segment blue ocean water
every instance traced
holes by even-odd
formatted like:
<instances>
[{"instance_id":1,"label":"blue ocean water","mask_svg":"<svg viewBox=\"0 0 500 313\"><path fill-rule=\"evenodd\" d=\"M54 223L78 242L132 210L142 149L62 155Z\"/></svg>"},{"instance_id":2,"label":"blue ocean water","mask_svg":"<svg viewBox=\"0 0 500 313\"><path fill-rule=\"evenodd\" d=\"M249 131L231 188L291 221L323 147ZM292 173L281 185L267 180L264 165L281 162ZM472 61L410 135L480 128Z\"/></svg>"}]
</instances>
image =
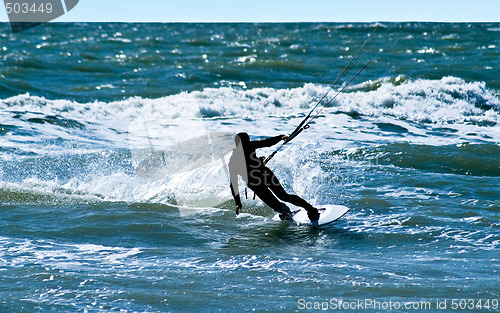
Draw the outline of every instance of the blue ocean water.
<instances>
[{"instance_id":1,"label":"blue ocean water","mask_svg":"<svg viewBox=\"0 0 500 313\"><path fill-rule=\"evenodd\" d=\"M500 23L322 23L230 24L52 23L14 34L4 22L0 42L0 312L228 312L235 311L284 312L329 310L403 312L425 309L434 312L493 312L498 311L500 242ZM255 139L290 133L321 97L354 55L358 61L334 89L349 81L363 66L368 65L338 97L331 91L325 99L331 102L305 132L285 146L269 164L286 188L316 204L341 204L352 208L341 220L321 228L272 221L273 211L249 193L242 214L236 216L221 157L227 161L232 134L245 130ZM214 150L216 139L221 141L219 154ZM379 302L379 307L355 305Z\"/></svg>"}]
</instances>

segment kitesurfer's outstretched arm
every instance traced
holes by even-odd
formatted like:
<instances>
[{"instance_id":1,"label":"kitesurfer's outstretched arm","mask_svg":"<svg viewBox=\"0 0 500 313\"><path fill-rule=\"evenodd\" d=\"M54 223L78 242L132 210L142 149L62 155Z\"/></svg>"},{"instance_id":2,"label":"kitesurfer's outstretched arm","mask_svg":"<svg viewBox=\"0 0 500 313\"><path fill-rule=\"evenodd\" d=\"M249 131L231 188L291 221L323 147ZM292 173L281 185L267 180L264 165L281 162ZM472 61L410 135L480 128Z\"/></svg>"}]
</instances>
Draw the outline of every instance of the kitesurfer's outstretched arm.
<instances>
[{"instance_id":1,"label":"kitesurfer's outstretched arm","mask_svg":"<svg viewBox=\"0 0 500 313\"><path fill-rule=\"evenodd\" d=\"M278 143L282 140L285 140L289 137L285 135L279 135L277 136L271 137L263 140L251 141L250 142L254 149L262 148L266 147L270 147Z\"/></svg>"}]
</instances>

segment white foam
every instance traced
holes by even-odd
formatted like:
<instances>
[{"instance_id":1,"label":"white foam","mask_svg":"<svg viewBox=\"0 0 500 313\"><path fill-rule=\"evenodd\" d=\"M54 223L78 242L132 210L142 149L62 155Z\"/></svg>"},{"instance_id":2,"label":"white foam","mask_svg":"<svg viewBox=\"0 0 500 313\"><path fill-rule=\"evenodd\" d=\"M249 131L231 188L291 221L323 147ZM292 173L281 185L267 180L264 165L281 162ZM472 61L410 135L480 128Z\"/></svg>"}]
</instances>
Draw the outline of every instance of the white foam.
<instances>
[{"instance_id":1,"label":"white foam","mask_svg":"<svg viewBox=\"0 0 500 313\"><path fill-rule=\"evenodd\" d=\"M328 90L326 86L306 84L302 87L290 89L256 88L245 90L235 87L207 88L201 91L185 92L156 99L149 99L137 97L108 103L104 102L81 103L67 100L51 100L27 94L16 96L0 101L0 109L12 111L34 112L48 115L55 115L74 120L85 124L96 123L126 131L128 124L123 125L122 121L133 121L138 118L168 121L204 117L262 118L272 116L287 116L304 113L314 104L316 99ZM433 123L499 122L500 101L491 91L487 90L483 82L466 82L460 78L446 77L439 80L427 80L421 79L395 84L385 79L375 82L366 82L352 88L353 90L380 83L380 87L374 90L341 93L332 106L332 110L347 112L357 112L364 115L375 116L392 116L414 122L429 121ZM481 102L486 108L481 108ZM3 114L3 119L9 118Z\"/></svg>"},{"instance_id":2,"label":"white foam","mask_svg":"<svg viewBox=\"0 0 500 313\"><path fill-rule=\"evenodd\" d=\"M197 136L202 137L211 131L232 132L247 131L253 138L290 133L302 119L317 99L328 90L327 86L306 84L302 87L289 89L258 88L247 90L236 87L212 88L155 99L134 98L108 103L101 102L83 103L66 100L50 100L25 94L0 101L0 123L31 131L30 135L1 136L2 147L9 147L41 155L90 154L106 149L129 148L140 158L152 148L162 151L170 145ZM341 94L311 126L275 157L270 165L278 172L286 187L309 199L315 199L322 191L322 185L311 181L311 177L328 180L336 173L327 173L314 158L322 153L340 149L356 148L361 146L410 141L415 144L446 145L478 140L500 143L500 99L481 82L468 83L456 77L446 77L439 80L423 80L405 81L401 78L366 82L353 87L350 92ZM211 163L190 171L168 176L155 181L137 177L133 173L112 169L105 175L102 168L88 172L85 180L75 178L61 182L40 181L34 172L33 177L14 182L7 180L2 188L32 191L47 195L61 188L67 191L64 197L84 197L112 201L148 201L169 204L174 197L181 204L194 204L201 207L215 206L230 199L227 176L220 160L213 159ZM84 129L67 128L57 124L29 123L28 118L54 116L75 121L84 125ZM453 130L446 136L431 134L441 127ZM379 123L395 125L397 131L379 129ZM47 143L48 139L58 138L75 144L61 145L58 141ZM4 160L17 160L7 151L0 154ZM263 149L261 156L270 153L274 149ZM13 117L19 112L27 112L25 117ZM353 119L352 112L362 116ZM406 130L398 133L397 127ZM43 134L33 136L33 131Z\"/></svg>"},{"instance_id":3,"label":"white foam","mask_svg":"<svg viewBox=\"0 0 500 313\"><path fill-rule=\"evenodd\" d=\"M398 85L386 82L382 83L379 89L366 92L359 91L353 94L342 94L337 104L344 110L349 110L372 116L390 116L414 122L429 122L439 124L444 123L461 124L471 122L485 122L496 124L500 123L500 100L492 92L487 90L484 82L477 82L467 83L461 79L453 77L445 77L439 80L429 80L419 79L415 81L411 81ZM486 109L482 109L478 102L482 102ZM361 83L357 88L364 87ZM487 109L491 106L495 109Z\"/></svg>"},{"instance_id":4,"label":"white foam","mask_svg":"<svg viewBox=\"0 0 500 313\"><path fill-rule=\"evenodd\" d=\"M151 99L136 97L108 103L104 102L81 103L67 100L51 100L27 94L16 96L0 101L0 108L4 110L34 112L50 115L58 115L85 123L92 122L99 123L113 121L132 121L137 118L161 120L167 121L179 119L200 118L200 113L204 118L219 117L252 118L274 116L288 116L306 112L314 104L316 99L328 90L327 86L306 84L302 87L289 89L257 88L245 90L235 87L207 88L201 91L185 92L156 99ZM467 82L457 77L445 77L439 80L429 80L421 79L395 84L386 79L375 82L366 82L352 88L354 90L376 84L381 84L376 90L341 93L333 105L333 109L373 116L389 115L416 122L429 121L436 123L461 123L469 121L485 121L497 124L499 120L500 101L492 91L487 90L483 82ZM114 127L120 127L120 123L115 123ZM486 107L493 107L497 110L490 110ZM481 109L481 101L485 108Z\"/></svg>"},{"instance_id":5,"label":"white foam","mask_svg":"<svg viewBox=\"0 0 500 313\"><path fill-rule=\"evenodd\" d=\"M18 265L31 264L41 264L53 268L72 270L81 270L82 267L92 262L96 262L105 267L112 267L116 263L136 263L135 256L143 252L141 249L136 247L131 248L107 246L91 244L63 244L48 240L35 240L19 239L4 237L0 237L0 241L2 248L0 248L0 257L8 251L9 258L1 259L4 265L14 267Z\"/></svg>"}]
</instances>

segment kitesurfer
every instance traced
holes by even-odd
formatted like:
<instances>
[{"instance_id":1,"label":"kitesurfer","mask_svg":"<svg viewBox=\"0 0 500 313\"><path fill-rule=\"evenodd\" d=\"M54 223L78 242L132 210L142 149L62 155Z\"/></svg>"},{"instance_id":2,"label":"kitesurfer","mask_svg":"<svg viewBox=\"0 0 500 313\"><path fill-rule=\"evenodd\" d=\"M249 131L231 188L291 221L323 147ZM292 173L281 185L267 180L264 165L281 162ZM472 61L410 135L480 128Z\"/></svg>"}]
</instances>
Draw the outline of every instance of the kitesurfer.
<instances>
[{"instance_id":1,"label":"kitesurfer","mask_svg":"<svg viewBox=\"0 0 500 313\"><path fill-rule=\"evenodd\" d=\"M285 134L261 140L251 141L247 133L243 132L235 135L235 141L236 147L233 152L229 162L230 182L231 191L236 204L236 214L242 207L238 185L238 174L247 185L261 200L275 211L279 213L282 220L291 220L293 215L287 205L279 200L285 201L304 208L307 212L309 218L314 226L318 226L319 213L317 209L300 197L286 192L275 175L265 164L263 158L257 157L256 149L272 146L288 138Z\"/></svg>"}]
</instances>

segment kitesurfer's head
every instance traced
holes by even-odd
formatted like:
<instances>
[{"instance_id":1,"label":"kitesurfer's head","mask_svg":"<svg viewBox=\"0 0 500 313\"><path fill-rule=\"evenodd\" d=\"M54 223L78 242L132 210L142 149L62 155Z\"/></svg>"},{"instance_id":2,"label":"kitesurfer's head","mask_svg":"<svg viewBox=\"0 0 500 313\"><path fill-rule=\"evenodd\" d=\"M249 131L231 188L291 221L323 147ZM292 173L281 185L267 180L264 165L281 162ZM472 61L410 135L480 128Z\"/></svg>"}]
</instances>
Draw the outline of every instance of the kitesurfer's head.
<instances>
[{"instance_id":1,"label":"kitesurfer's head","mask_svg":"<svg viewBox=\"0 0 500 313\"><path fill-rule=\"evenodd\" d=\"M245 132L240 132L242 133L238 133L235 137L235 142L236 146L240 145L240 142L244 147L250 140L249 135Z\"/></svg>"}]
</instances>

